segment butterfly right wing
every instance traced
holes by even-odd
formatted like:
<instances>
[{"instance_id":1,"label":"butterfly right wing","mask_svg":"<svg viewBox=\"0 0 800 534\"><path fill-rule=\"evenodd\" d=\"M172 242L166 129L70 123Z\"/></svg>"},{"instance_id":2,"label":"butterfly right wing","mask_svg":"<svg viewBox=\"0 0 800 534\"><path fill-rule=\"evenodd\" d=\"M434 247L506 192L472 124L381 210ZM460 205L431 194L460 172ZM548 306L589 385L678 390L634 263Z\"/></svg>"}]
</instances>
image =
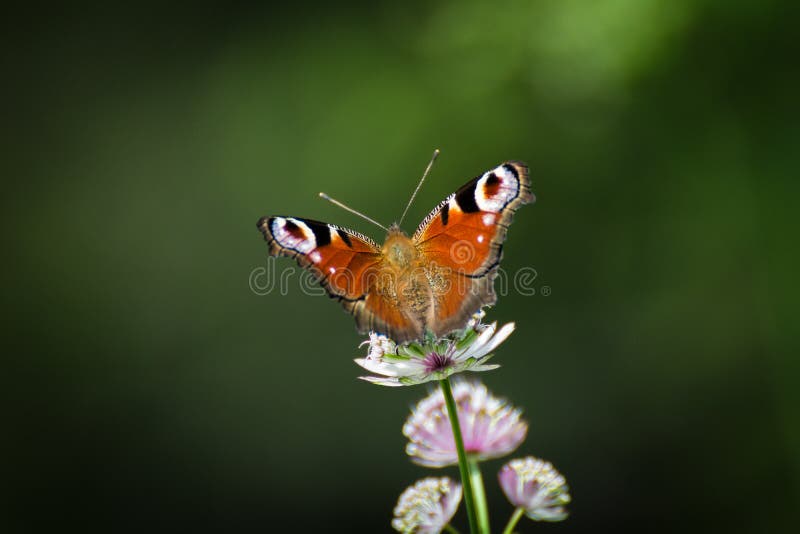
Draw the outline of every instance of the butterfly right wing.
<instances>
[{"instance_id":1,"label":"butterfly right wing","mask_svg":"<svg viewBox=\"0 0 800 534\"><path fill-rule=\"evenodd\" d=\"M372 330L385 334L395 339L411 339L421 336L422 330L418 320L403 310L391 297L393 282L392 274L385 264L383 256L377 244L369 238L357 232L314 220L290 217L274 216L261 218L257 224L268 244L270 255L294 258L300 266L310 271L330 296L339 300L345 309L355 317L358 331L362 334Z\"/></svg>"},{"instance_id":2,"label":"butterfly right wing","mask_svg":"<svg viewBox=\"0 0 800 534\"><path fill-rule=\"evenodd\" d=\"M449 283L435 297L435 305L426 326L437 335L443 335L455 329L462 328L473 314L484 305L493 305L496 300L494 285L508 228L517 209L523 205L534 201L527 164L516 161L508 161L466 183L431 212L422 222L413 237L415 244L428 262L439 266L448 277Z\"/></svg>"}]
</instances>

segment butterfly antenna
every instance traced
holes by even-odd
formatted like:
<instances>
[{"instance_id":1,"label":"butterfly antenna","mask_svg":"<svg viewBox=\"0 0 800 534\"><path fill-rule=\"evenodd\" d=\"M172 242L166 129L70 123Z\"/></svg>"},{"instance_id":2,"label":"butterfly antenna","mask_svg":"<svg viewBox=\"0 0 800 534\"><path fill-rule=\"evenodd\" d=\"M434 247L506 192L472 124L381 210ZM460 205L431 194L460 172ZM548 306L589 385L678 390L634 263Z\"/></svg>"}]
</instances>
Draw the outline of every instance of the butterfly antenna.
<instances>
[{"instance_id":1,"label":"butterfly antenna","mask_svg":"<svg viewBox=\"0 0 800 534\"><path fill-rule=\"evenodd\" d=\"M415 198L423 183L430 171L434 163L440 152L440 149L435 149L431 158L431 159L426 168L421 179L420 180L409 201L398 223L398 226L401 225L407 213Z\"/></svg>"},{"instance_id":2,"label":"butterfly antenna","mask_svg":"<svg viewBox=\"0 0 800 534\"><path fill-rule=\"evenodd\" d=\"M357 215L381 228L387 232L390 230L384 226L376 221L360 212L357 211L334 199L328 195L323 192L319 193L320 198L324 199L345 210L356 215Z\"/></svg>"}]
</instances>

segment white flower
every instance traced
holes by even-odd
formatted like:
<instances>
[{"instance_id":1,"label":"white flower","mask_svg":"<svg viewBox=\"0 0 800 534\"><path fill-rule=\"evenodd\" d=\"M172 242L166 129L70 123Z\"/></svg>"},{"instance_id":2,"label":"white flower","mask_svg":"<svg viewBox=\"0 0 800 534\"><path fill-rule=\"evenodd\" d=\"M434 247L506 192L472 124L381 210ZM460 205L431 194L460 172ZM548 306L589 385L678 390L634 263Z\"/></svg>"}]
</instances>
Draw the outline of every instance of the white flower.
<instances>
[{"instance_id":1,"label":"white flower","mask_svg":"<svg viewBox=\"0 0 800 534\"><path fill-rule=\"evenodd\" d=\"M438 478L428 477L417 482L402 493L394 510L393 528L402 533L437 534L448 524L458 509L462 495L462 486L447 477Z\"/></svg>"},{"instance_id":2,"label":"white flower","mask_svg":"<svg viewBox=\"0 0 800 534\"><path fill-rule=\"evenodd\" d=\"M359 378L379 385L394 386L413 385L446 378L453 374L465 371L484 371L496 369L499 365L485 363L491 358L493 350L508 337L515 328L514 323L508 323L497 331L497 322L487 325L480 322L484 312L478 312L470 321L464 329L440 339L428 339L423 343L414 342L407 344L399 345L385 336L373 332L363 344L370 344L367 357L354 360L358 365L379 376L364 376Z\"/></svg>"},{"instance_id":3,"label":"white flower","mask_svg":"<svg viewBox=\"0 0 800 534\"><path fill-rule=\"evenodd\" d=\"M498 475L500 484L509 501L515 506L524 509L527 516L535 521L560 521L566 518L568 514L564 507L571 500L565 478L548 462L530 456L525 458L512 460L502 467Z\"/></svg>"},{"instance_id":4,"label":"white flower","mask_svg":"<svg viewBox=\"0 0 800 534\"><path fill-rule=\"evenodd\" d=\"M514 451L524 440L529 425L521 418L521 411L503 400L493 396L483 384L457 380L452 388L466 454L478 460L485 460L502 457ZM458 464L458 457L449 416L441 389L437 389L417 404L403 427L403 433L409 440L405 450L415 463L431 467L441 467Z\"/></svg>"}]
</instances>

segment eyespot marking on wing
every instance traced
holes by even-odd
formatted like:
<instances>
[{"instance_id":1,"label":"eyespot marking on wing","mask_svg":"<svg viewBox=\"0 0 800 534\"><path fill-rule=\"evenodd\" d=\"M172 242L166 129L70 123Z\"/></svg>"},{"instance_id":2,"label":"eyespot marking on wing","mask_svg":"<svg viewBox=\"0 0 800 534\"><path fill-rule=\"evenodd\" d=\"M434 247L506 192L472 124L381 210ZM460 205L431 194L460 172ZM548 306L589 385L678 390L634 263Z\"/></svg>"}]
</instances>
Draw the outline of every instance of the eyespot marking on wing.
<instances>
[{"instance_id":1,"label":"eyespot marking on wing","mask_svg":"<svg viewBox=\"0 0 800 534\"><path fill-rule=\"evenodd\" d=\"M476 182L474 189L474 204L482 211L500 213L506 205L519 196L519 179L515 169L509 165L502 165L486 173Z\"/></svg>"},{"instance_id":2,"label":"eyespot marking on wing","mask_svg":"<svg viewBox=\"0 0 800 534\"><path fill-rule=\"evenodd\" d=\"M295 218L285 217L274 217L269 223L271 232L274 239L281 247L296 251L303 254L308 254L317 247L317 240L314 232L310 226L303 221Z\"/></svg>"}]
</instances>

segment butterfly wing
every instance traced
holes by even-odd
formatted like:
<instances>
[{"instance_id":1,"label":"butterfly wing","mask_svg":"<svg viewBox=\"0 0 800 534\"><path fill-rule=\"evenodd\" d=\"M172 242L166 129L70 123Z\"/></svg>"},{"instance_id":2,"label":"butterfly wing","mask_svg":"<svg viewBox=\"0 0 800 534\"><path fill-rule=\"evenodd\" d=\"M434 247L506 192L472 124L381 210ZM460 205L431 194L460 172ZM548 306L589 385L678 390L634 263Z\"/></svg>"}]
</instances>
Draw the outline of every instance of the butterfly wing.
<instances>
[{"instance_id":1,"label":"butterfly wing","mask_svg":"<svg viewBox=\"0 0 800 534\"><path fill-rule=\"evenodd\" d=\"M392 283L391 271L387 270L382 253L374 241L357 232L314 220L290 217L275 216L261 218L257 224L268 244L270 255L295 258L300 266L309 270L331 297L339 300L345 309L355 317L358 331L363 334L373 329L396 339L412 339L421 335L422 328L418 320L387 297L387 285Z\"/></svg>"},{"instance_id":2,"label":"butterfly wing","mask_svg":"<svg viewBox=\"0 0 800 534\"><path fill-rule=\"evenodd\" d=\"M514 213L520 206L534 201L527 166L521 162L511 161L502 164L470 181L436 207L423 221L412 237L420 253L430 265L434 265L448 283L433 284L434 302L426 322L428 328L438 335L443 335L462 326L481 306L495 304L494 282L502 255L502 246Z\"/></svg>"},{"instance_id":3,"label":"butterfly wing","mask_svg":"<svg viewBox=\"0 0 800 534\"><path fill-rule=\"evenodd\" d=\"M344 303L353 302L363 299L368 290L369 277L365 275L381 261L380 251L375 243L367 237L356 232L318 221L291 217L274 216L261 218L257 224L268 244L270 255L295 258L300 266L309 270L332 298L337 298Z\"/></svg>"}]
</instances>

